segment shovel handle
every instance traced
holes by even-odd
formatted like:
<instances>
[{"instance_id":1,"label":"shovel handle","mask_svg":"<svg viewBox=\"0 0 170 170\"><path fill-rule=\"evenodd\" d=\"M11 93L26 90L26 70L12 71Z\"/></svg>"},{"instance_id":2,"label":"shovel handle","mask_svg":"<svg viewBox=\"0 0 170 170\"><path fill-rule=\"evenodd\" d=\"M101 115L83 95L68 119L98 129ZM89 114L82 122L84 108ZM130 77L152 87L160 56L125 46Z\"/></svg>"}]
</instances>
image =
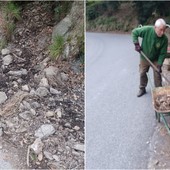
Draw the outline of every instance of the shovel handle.
<instances>
[{"instance_id":1,"label":"shovel handle","mask_svg":"<svg viewBox=\"0 0 170 170\"><path fill-rule=\"evenodd\" d=\"M170 81L161 73L160 73L158 69L149 59L143 52L144 51L140 51L140 52L146 60L150 63L154 70L158 72L170 85Z\"/></svg>"}]
</instances>

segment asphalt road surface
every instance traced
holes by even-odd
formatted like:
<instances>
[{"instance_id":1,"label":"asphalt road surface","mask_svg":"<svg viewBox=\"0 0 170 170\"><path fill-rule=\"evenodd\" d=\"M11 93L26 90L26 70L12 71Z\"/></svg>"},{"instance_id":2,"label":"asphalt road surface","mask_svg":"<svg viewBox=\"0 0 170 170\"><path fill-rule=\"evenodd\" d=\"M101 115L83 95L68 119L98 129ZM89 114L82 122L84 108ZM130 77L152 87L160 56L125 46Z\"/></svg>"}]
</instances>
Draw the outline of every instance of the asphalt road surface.
<instances>
[{"instance_id":1,"label":"asphalt road surface","mask_svg":"<svg viewBox=\"0 0 170 170\"><path fill-rule=\"evenodd\" d=\"M86 169L123 169L127 168L132 169L139 169L141 168L146 169L149 161L149 146L154 130L156 124L154 112L152 105L151 90L149 84L147 87L147 94L137 99L137 95L139 84L139 74L138 70L139 60L139 54L134 50L134 46L132 42L131 35L127 35L102 33L86 33Z\"/></svg>"}]
</instances>

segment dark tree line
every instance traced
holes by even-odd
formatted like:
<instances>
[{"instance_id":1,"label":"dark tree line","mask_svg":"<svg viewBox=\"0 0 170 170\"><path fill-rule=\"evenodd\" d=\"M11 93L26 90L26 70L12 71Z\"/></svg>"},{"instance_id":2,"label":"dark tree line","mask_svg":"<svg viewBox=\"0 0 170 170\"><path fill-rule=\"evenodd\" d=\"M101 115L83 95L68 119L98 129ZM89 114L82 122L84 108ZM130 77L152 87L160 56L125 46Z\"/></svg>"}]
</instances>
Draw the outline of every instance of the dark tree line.
<instances>
[{"instance_id":1,"label":"dark tree line","mask_svg":"<svg viewBox=\"0 0 170 170\"><path fill-rule=\"evenodd\" d=\"M138 17L138 22L142 24L146 23L147 19L152 16L163 17L165 17L170 16L170 1L134 1L133 4L134 7L137 11L138 16L137 19Z\"/></svg>"},{"instance_id":2,"label":"dark tree line","mask_svg":"<svg viewBox=\"0 0 170 170\"><path fill-rule=\"evenodd\" d=\"M122 2L123 3L131 3L133 7L136 11L137 12L137 16L138 21L140 24L144 24L147 23L148 18L156 16L157 17L165 17L170 16L170 1L91 1L91 0L86 2L86 12L87 20L92 20L102 15L110 16L114 14L119 8Z\"/></svg>"}]
</instances>

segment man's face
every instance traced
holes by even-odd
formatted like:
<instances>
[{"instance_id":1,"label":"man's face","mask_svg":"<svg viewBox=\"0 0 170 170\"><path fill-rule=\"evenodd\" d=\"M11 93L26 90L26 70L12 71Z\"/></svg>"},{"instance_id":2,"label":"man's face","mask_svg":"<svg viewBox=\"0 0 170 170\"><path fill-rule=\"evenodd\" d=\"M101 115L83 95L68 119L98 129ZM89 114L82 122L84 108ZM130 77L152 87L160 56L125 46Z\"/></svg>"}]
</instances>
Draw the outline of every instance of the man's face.
<instances>
[{"instance_id":1,"label":"man's face","mask_svg":"<svg viewBox=\"0 0 170 170\"><path fill-rule=\"evenodd\" d=\"M158 37L162 37L165 32L166 28L166 27L162 25L158 27L155 27L155 31Z\"/></svg>"}]
</instances>

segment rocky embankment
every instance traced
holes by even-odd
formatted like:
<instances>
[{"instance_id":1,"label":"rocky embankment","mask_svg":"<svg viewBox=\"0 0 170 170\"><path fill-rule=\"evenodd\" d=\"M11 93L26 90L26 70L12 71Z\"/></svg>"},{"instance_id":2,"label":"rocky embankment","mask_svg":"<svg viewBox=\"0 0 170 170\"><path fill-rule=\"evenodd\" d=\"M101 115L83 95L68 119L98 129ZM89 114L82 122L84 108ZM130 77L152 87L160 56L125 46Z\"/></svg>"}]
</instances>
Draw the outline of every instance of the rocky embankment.
<instances>
[{"instance_id":1,"label":"rocky embankment","mask_svg":"<svg viewBox=\"0 0 170 170\"><path fill-rule=\"evenodd\" d=\"M0 135L2 140L6 141L16 148L20 159L20 168L55 169L83 169L84 165L84 75L82 69L82 65L72 57L62 61L57 62L51 59L47 48L51 42L54 27L50 11L44 3L38 2L33 2L26 5L22 12L22 20L18 22L11 43L4 49L2 49L0 56ZM83 22L83 2L73 2L74 13L69 13L66 17L70 16L74 18L74 14L79 11L79 23ZM75 48L71 47L72 51L76 52ZM69 34L70 26L66 32ZM71 22L70 27L74 28ZM65 23L66 19L61 22Z\"/></svg>"}]
</instances>

